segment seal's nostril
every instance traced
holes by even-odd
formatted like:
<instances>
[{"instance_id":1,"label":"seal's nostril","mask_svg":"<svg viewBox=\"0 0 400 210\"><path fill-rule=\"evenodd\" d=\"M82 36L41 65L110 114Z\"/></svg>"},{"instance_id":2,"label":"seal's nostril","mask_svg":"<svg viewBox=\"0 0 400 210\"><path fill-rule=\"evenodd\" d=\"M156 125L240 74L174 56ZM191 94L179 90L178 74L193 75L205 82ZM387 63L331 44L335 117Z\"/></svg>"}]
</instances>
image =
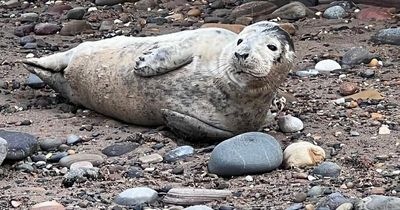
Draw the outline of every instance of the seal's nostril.
<instances>
[{"instance_id":1,"label":"seal's nostril","mask_svg":"<svg viewBox=\"0 0 400 210\"><path fill-rule=\"evenodd\" d=\"M249 55L250 54L246 53L241 54L236 52L234 53L236 58L245 60L246 59L247 59Z\"/></svg>"}]
</instances>

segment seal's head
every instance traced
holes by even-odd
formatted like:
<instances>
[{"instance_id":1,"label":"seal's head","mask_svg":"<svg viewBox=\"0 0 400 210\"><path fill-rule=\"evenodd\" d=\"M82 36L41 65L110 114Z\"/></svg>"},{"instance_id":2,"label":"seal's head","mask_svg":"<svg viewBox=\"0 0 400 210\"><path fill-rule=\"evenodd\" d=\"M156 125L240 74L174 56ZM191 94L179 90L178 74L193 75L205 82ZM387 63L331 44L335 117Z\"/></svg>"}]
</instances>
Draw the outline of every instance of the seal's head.
<instances>
[{"instance_id":1,"label":"seal's head","mask_svg":"<svg viewBox=\"0 0 400 210\"><path fill-rule=\"evenodd\" d=\"M230 65L231 67L228 73L229 78L238 86L244 88L244 87L256 90L275 89L285 79L292 65L295 56L294 53L294 46L289 34L281 28L275 23L266 21L262 21L246 27L244 29L238 36L233 50L230 50Z\"/></svg>"}]
</instances>

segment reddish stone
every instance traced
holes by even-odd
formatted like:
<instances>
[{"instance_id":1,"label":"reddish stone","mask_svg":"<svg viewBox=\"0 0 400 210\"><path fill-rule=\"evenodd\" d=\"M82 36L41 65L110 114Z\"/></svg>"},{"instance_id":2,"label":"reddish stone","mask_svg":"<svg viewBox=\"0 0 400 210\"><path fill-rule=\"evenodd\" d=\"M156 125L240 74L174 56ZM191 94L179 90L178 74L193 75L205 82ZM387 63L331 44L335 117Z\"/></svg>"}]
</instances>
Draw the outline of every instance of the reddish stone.
<instances>
[{"instance_id":1,"label":"reddish stone","mask_svg":"<svg viewBox=\"0 0 400 210\"><path fill-rule=\"evenodd\" d=\"M386 8L374 7L370 7L368 8L362 9L361 11L356 14L357 19L364 20L388 20L392 18L392 13L393 15L396 11L396 9L394 8Z\"/></svg>"},{"instance_id":2,"label":"reddish stone","mask_svg":"<svg viewBox=\"0 0 400 210\"><path fill-rule=\"evenodd\" d=\"M384 7L392 7L399 8L400 10L400 1L398 0L378 0L380 1L374 0L353 0L353 2L359 4L363 4L374 5ZM321 4L321 1L320 2Z\"/></svg>"},{"instance_id":3,"label":"reddish stone","mask_svg":"<svg viewBox=\"0 0 400 210\"><path fill-rule=\"evenodd\" d=\"M62 15L64 12L65 11L71 10L73 8L69 5L62 4L58 4L48 9L47 13L54 15Z\"/></svg>"}]
</instances>

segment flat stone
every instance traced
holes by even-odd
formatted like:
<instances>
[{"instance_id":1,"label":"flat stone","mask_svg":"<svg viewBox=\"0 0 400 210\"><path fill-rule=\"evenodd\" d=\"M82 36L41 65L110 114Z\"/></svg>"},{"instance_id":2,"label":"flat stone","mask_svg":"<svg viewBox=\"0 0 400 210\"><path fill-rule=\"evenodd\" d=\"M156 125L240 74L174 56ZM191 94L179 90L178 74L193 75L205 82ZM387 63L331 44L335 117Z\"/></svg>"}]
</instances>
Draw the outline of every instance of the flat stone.
<instances>
[{"instance_id":1,"label":"flat stone","mask_svg":"<svg viewBox=\"0 0 400 210\"><path fill-rule=\"evenodd\" d=\"M361 200L358 204L356 209L359 210L396 210L400 209L400 198L396 197L377 195L371 195Z\"/></svg>"},{"instance_id":2,"label":"flat stone","mask_svg":"<svg viewBox=\"0 0 400 210\"><path fill-rule=\"evenodd\" d=\"M62 167L68 167L68 168L74 163L82 161L86 161L91 162L94 166L98 166L105 161L101 155L94 154L78 153L80 154L70 155L65 157L60 160L59 163Z\"/></svg>"},{"instance_id":3,"label":"flat stone","mask_svg":"<svg viewBox=\"0 0 400 210\"><path fill-rule=\"evenodd\" d=\"M316 70L324 72L329 71L327 72L339 69L341 69L341 68L340 64L333 60L329 59L325 60L323 60L318 62L315 67Z\"/></svg>"},{"instance_id":4,"label":"flat stone","mask_svg":"<svg viewBox=\"0 0 400 210\"><path fill-rule=\"evenodd\" d=\"M231 13L230 17L232 18L236 18L244 16L249 17L255 17L263 15L268 15L272 13L277 7L275 4L265 1L250 1L252 2L245 3L239 6L235 7Z\"/></svg>"},{"instance_id":5,"label":"flat stone","mask_svg":"<svg viewBox=\"0 0 400 210\"><path fill-rule=\"evenodd\" d=\"M361 47L353 47L344 54L342 60L342 64L344 65L353 66L361 64L365 64L369 63L372 59L377 57L378 56L371 53L367 50Z\"/></svg>"},{"instance_id":6,"label":"flat stone","mask_svg":"<svg viewBox=\"0 0 400 210\"><path fill-rule=\"evenodd\" d=\"M74 36L83 33L83 32L92 30L91 25L87 22L83 20L71 20L71 21L65 24L62 28L60 32L60 35L67 36Z\"/></svg>"},{"instance_id":7,"label":"flat stone","mask_svg":"<svg viewBox=\"0 0 400 210\"><path fill-rule=\"evenodd\" d=\"M60 26L56 25L58 24L48 23L38 23L40 24L36 24L34 28L34 31L36 35L49 35L57 33L60 29Z\"/></svg>"},{"instance_id":8,"label":"flat stone","mask_svg":"<svg viewBox=\"0 0 400 210\"><path fill-rule=\"evenodd\" d=\"M66 142L66 143L70 145L80 142L82 139L81 137L73 134L69 135L68 136Z\"/></svg>"},{"instance_id":9,"label":"flat stone","mask_svg":"<svg viewBox=\"0 0 400 210\"><path fill-rule=\"evenodd\" d=\"M41 141L40 142L40 147L41 149L46 151L57 150L59 146L65 143L66 141L64 139L58 138L53 138L51 139L45 139Z\"/></svg>"},{"instance_id":10,"label":"flat stone","mask_svg":"<svg viewBox=\"0 0 400 210\"><path fill-rule=\"evenodd\" d=\"M320 164L320 165L313 169L312 173L315 175L318 175L322 177L338 177L340 174L341 170L340 165L339 167L336 163L330 162L324 162Z\"/></svg>"},{"instance_id":11,"label":"flat stone","mask_svg":"<svg viewBox=\"0 0 400 210\"><path fill-rule=\"evenodd\" d=\"M68 152L60 152L56 153L52 155L50 155L52 156L48 158L48 161L53 162L58 162L63 158L69 155Z\"/></svg>"},{"instance_id":12,"label":"flat stone","mask_svg":"<svg viewBox=\"0 0 400 210\"><path fill-rule=\"evenodd\" d=\"M34 136L26 133L9 131L0 130L0 137L6 140L8 145L8 150L7 154L6 159L11 160L21 160L33 154L37 149L38 144L37 142L37 138Z\"/></svg>"},{"instance_id":13,"label":"flat stone","mask_svg":"<svg viewBox=\"0 0 400 210\"><path fill-rule=\"evenodd\" d=\"M91 162L87 161L79 161L81 162L76 162L72 164L71 163L70 170L75 170L81 168L93 168L93 164Z\"/></svg>"},{"instance_id":14,"label":"flat stone","mask_svg":"<svg viewBox=\"0 0 400 210\"><path fill-rule=\"evenodd\" d=\"M24 23L25 22L35 22L39 19L39 15L36 13L23 13L25 14L21 14L20 21Z\"/></svg>"},{"instance_id":15,"label":"flat stone","mask_svg":"<svg viewBox=\"0 0 400 210\"><path fill-rule=\"evenodd\" d=\"M137 167L133 167L131 168L126 172L126 176L130 178L138 178L143 177L143 170L141 168Z\"/></svg>"},{"instance_id":16,"label":"flat stone","mask_svg":"<svg viewBox=\"0 0 400 210\"><path fill-rule=\"evenodd\" d=\"M161 155L157 154L153 154L149 155L143 156L139 158L139 161L143 163L158 163L163 161L163 157Z\"/></svg>"},{"instance_id":17,"label":"flat stone","mask_svg":"<svg viewBox=\"0 0 400 210\"><path fill-rule=\"evenodd\" d=\"M118 195L115 197L114 202L120 205L128 206L132 206L140 204L146 203L150 204L154 202L158 199L158 194L155 190L145 187L136 187L138 188L134 188L128 189L122 192Z\"/></svg>"},{"instance_id":18,"label":"flat stone","mask_svg":"<svg viewBox=\"0 0 400 210\"><path fill-rule=\"evenodd\" d=\"M282 149L278 142L270 135L258 132L249 132L231 138L222 142L216 146L211 155L208 165L209 172L222 176L233 176L267 172L275 169L281 165L283 157Z\"/></svg>"},{"instance_id":19,"label":"flat stone","mask_svg":"<svg viewBox=\"0 0 400 210\"><path fill-rule=\"evenodd\" d=\"M278 120L278 124L281 131L285 133L292 133L300 131L304 128L304 124L303 123L299 118L291 116L292 115L285 115L287 116L280 117Z\"/></svg>"},{"instance_id":20,"label":"flat stone","mask_svg":"<svg viewBox=\"0 0 400 210\"><path fill-rule=\"evenodd\" d=\"M396 27L398 28L393 28L380 30L380 31L371 38L373 42L380 44L385 44L400 45L400 27Z\"/></svg>"},{"instance_id":21,"label":"flat stone","mask_svg":"<svg viewBox=\"0 0 400 210\"><path fill-rule=\"evenodd\" d=\"M213 209L207 206L203 205L194 205L196 206L192 206L185 208L183 209L185 210L213 210Z\"/></svg>"},{"instance_id":22,"label":"flat stone","mask_svg":"<svg viewBox=\"0 0 400 210\"><path fill-rule=\"evenodd\" d=\"M29 209L33 210L65 210L65 207L61 204L55 201L47 201L45 202L39 203L34 205Z\"/></svg>"},{"instance_id":23,"label":"flat stone","mask_svg":"<svg viewBox=\"0 0 400 210\"><path fill-rule=\"evenodd\" d=\"M66 11L68 11L72 9L72 6L71 6L67 4L54 4L54 6L50 7L47 12L48 14L56 16L60 16Z\"/></svg>"},{"instance_id":24,"label":"flat stone","mask_svg":"<svg viewBox=\"0 0 400 210\"><path fill-rule=\"evenodd\" d=\"M351 203L343 203L343 204L339 206L336 210L352 210L353 208L353 204Z\"/></svg>"},{"instance_id":25,"label":"flat stone","mask_svg":"<svg viewBox=\"0 0 400 210\"><path fill-rule=\"evenodd\" d=\"M287 208L284 210L298 210L303 209L304 205L301 203L296 203Z\"/></svg>"},{"instance_id":26,"label":"flat stone","mask_svg":"<svg viewBox=\"0 0 400 210\"><path fill-rule=\"evenodd\" d=\"M86 9L83 7L77 7L75 8L74 8L68 11L67 16L66 14L67 19L69 19L82 20L86 12Z\"/></svg>"},{"instance_id":27,"label":"flat stone","mask_svg":"<svg viewBox=\"0 0 400 210\"><path fill-rule=\"evenodd\" d=\"M36 38L33 36L24 36L23 38L22 36L19 40L20 45L23 46L28 43L32 43L36 41Z\"/></svg>"},{"instance_id":28,"label":"flat stone","mask_svg":"<svg viewBox=\"0 0 400 210\"><path fill-rule=\"evenodd\" d=\"M178 160L191 155L194 154L194 148L190 146L182 146L177 148L173 150L172 150L164 155L164 160L167 162L174 162Z\"/></svg>"},{"instance_id":29,"label":"flat stone","mask_svg":"<svg viewBox=\"0 0 400 210\"><path fill-rule=\"evenodd\" d=\"M45 87L46 84L40 79L37 75L30 73L25 83L25 85L26 85L34 89L39 89Z\"/></svg>"},{"instance_id":30,"label":"flat stone","mask_svg":"<svg viewBox=\"0 0 400 210\"><path fill-rule=\"evenodd\" d=\"M5 159L7 155L7 153L8 145L6 140L0 137L0 165L2 164Z\"/></svg>"},{"instance_id":31,"label":"flat stone","mask_svg":"<svg viewBox=\"0 0 400 210\"><path fill-rule=\"evenodd\" d=\"M114 144L109 146L102 150L102 153L110 157L113 156L118 156L131 152L136 149L139 145L137 143L129 142L124 142L122 143Z\"/></svg>"},{"instance_id":32,"label":"flat stone","mask_svg":"<svg viewBox=\"0 0 400 210\"><path fill-rule=\"evenodd\" d=\"M22 4L21 3L19 0L8 0L10 1L6 1L4 5L5 7L10 9L18 7Z\"/></svg>"},{"instance_id":33,"label":"flat stone","mask_svg":"<svg viewBox=\"0 0 400 210\"><path fill-rule=\"evenodd\" d=\"M324 17L328 19L339 19L343 18L348 15L347 14L346 10L343 7L339 6L333 6L328 8L324 11L323 16Z\"/></svg>"}]
</instances>

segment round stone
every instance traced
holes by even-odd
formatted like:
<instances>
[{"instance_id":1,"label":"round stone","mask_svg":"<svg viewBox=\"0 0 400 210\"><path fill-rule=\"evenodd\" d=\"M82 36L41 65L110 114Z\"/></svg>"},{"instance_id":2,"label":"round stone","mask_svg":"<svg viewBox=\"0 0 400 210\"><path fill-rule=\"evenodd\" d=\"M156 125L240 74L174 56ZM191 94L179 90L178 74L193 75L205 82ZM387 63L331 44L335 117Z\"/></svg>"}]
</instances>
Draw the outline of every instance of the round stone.
<instances>
[{"instance_id":1,"label":"round stone","mask_svg":"<svg viewBox=\"0 0 400 210\"><path fill-rule=\"evenodd\" d=\"M40 148L45 151L57 150L59 146L66 142L64 140L60 138L53 138L51 139L45 139L41 141L40 142Z\"/></svg>"},{"instance_id":2,"label":"round stone","mask_svg":"<svg viewBox=\"0 0 400 210\"><path fill-rule=\"evenodd\" d=\"M278 124L281 131L285 133L293 133L299 131L300 131L304 128L304 124L303 123L299 118L291 116L292 115L285 115L287 116L280 117L278 120Z\"/></svg>"},{"instance_id":3,"label":"round stone","mask_svg":"<svg viewBox=\"0 0 400 210\"><path fill-rule=\"evenodd\" d=\"M102 150L102 153L110 157L115 156L119 156L130 152L134 150L138 147L138 144L131 142L123 142L125 143L120 143L111 145Z\"/></svg>"},{"instance_id":4,"label":"round stone","mask_svg":"<svg viewBox=\"0 0 400 210\"><path fill-rule=\"evenodd\" d=\"M128 189L117 195L114 201L116 203L120 205L128 206L132 206L145 203L151 204L152 203L158 199L158 193L154 190L147 187L136 187L138 188L134 188Z\"/></svg>"},{"instance_id":5,"label":"round stone","mask_svg":"<svg viewBox=\"0 0 400 210\"><path fill-rule=\"evenodd\" d=\"M74 170L82 168L93 168L93 164L91 162L87 161L79 161L81 162L76 162L72 164L71 163L70 170Z\"/></svg>"},{"instance_id":6,"label":"round stone","mask_svg":"<svg viewBox=\"0 0 400 210\"><path fill-rule=\"evenodd\" d=\"M339 69L341 69L341 68L340 64L335 61L330 59L326 59L321 61L316 64L315 69L319 71L331 71Z\"/></svg>"},{"instance_id":7,"label":"round stone","mask_svg":"<svg viewBox=\"0 0 400 210\"><path fill-rule=\"evenodd\" d=\"M249 132L233 137L218 144L212 152L208 167L209 172L222 176L230 176L250 174L267 172L275 169L281 165L283 157L282 149L279 143L275 139L275 138L267 134L259 132Z\"/></svg>"},{"instance_id":8,"label":"round stone","mask_svg":"<svg viewBox=\"0 0 400 210\"><path fill-rule=\"evenodd\" d=\"M33 154L37 149L38 144L37 142L37 138L34 136L26 133L9 131L0 130L0 137L6 140L7 141L8 149L6 159L11 160L21 160Z\"/></svg>"},{"instance_id":9,"label":"round stone","mask_svg":"<svg viewBox=\"0 0 400 210\"><path fill-rule=\"evenodd\" d=\"M39 16L37 13L23 13L25 14L21 14L20 21L23 22L36 22L38 20Z\"/></svg>"},{"instance_id":10,"label":"round stone","mask_svg":"<svg viewBox=\"0 0 400 210\"><path fill-rule=\"evenodd\" d=\"M67 141L66 142L71 145L76 143L82 140L83 139L79 136L72 134L67 137Z\"/></svg>"},{"instance_id":11,"label":"round stone","mask_svg":"<svg viewBox=\"0 0 400 210\"><path fill-rule=\"evenodd\" d=\"M77 162L86 161L91 162L94 166L98 166L102 163L104 162L103 156L95 154L91 154L79 153L81 154L70 155L63 158L59 161L59 164L63 167L67 167L69 168L72 164Z\"/></svg>"},{"instance_id":12,"label":"round stone","mask_svg":"<svg viewBox=\"0 0 400 210\"><path fill-rule=\"evenodd\" d=\"M311 197L317 197L323 195L325 190L324 188L318 185L317 186L313 186L312 189L311 187L307 193L308 196Z\"/></svg>"},{"instance_id":13,"label":"round stone","mask_svg":"<svg viewBox=\"0 0 400 210\"><path fill-rule=\"evenodd\" d=\"M194 154L194 148L190 146L181 146L165 154L164 159L167 162L173 162L180 159L190 155Z\"/></svg>"},{"instance_id":14,"label":"round stone","mask_svg":"<svg viewBox=\"0 0 400 210\"><path fill-rule=\"evenodd\" d=\"M344 18L347 14L347 13L343 7L339 6L332 6L325 10L324 14L323 12L323 17L327 18L328 19L339 19Z\"/></svg>"},{"instance_id":15,"label":"round stone","mask_svg":"<svg viewBox=\"0 0 400 210\"><path fill-rule=\"evenodd\" d=\"M5 159L7 155L7 150L8 146L7 145L7 141L5 139L1 138L0 139L0 165L2 164Z\"/></svg>"},{"instance_id":16,"label":"round stone","mask_svg":"<svg viewBox=\"0 0 400 210\"><path fill-rule=\"evenodd\" d=\"M74 8L68 11L67 15L67 19L72 19L81 20L85 14L86 13L86 9L83 7L77 7L75 8Z\"/></svg>"},{"instance_id":17,"label":"round stone","mask_svg":"<svg viewBox=\"0 0 400 210\"><path fill-rule=\"evenodd\" d=\"M336 163L330 162L324 162L320 164L320 165L313 169L312 173L315 175L318 175L322 177L338 177L340 174L341 170L340 165L339 167Z\"/></svg>"},{"instance_id":18,"label":"round stone","mask_svg":"<svg viewBox=\"0 0 400 210\"><path fill-rule=\"evenodd\" d=\"M343 65L347 65L351 67L352 66L362 64L364 63L365 64L369 63L373 58L378 57L367 50L361 47L353 47L343 55L342 62Z\"/></svg>"},{"instance_id":19,"label":"round stone","mask_svg":"<svg viewBox=\"0 0 400 210\"><path fill-rule=\"evenodd\" d=\"M36 25L35 24L34 31L36 35L49 35L57 33L60 29L60 28L57 24L49 23L40 23Z\"/></svg>"}]
</instances>

